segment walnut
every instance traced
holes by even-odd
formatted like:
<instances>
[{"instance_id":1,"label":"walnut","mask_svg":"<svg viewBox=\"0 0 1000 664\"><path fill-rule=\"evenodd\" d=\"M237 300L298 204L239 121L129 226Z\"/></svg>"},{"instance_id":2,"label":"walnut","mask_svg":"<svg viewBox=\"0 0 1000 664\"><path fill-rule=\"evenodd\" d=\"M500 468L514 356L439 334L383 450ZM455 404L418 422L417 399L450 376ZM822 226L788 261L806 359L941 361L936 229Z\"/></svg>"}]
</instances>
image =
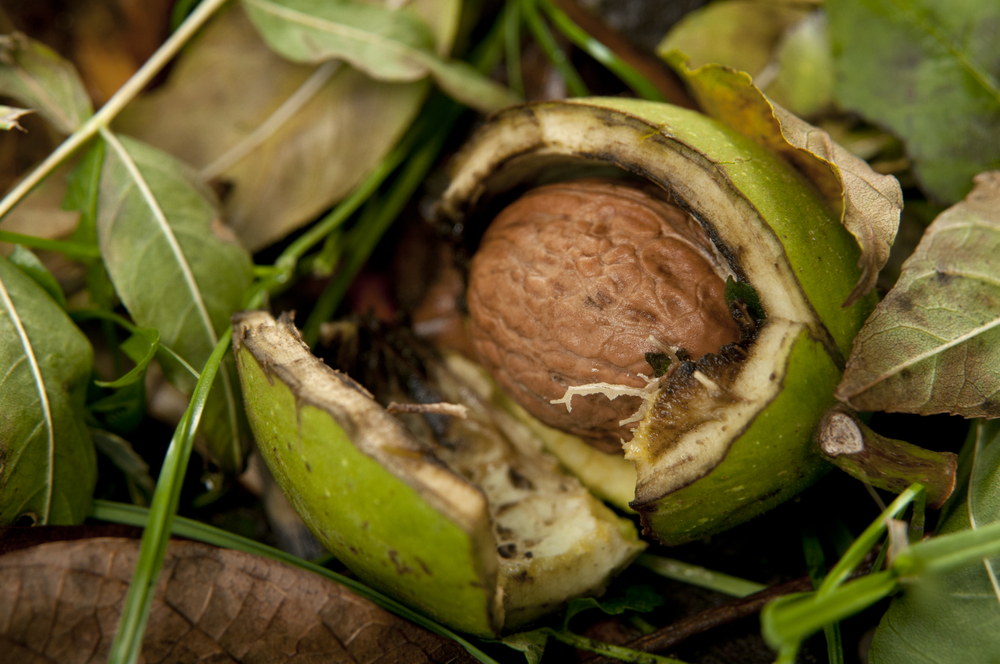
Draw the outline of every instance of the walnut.
<instances>
[{"instance_id":1,"label":"walnut","mask_svg":"<svg viewBox=\"0 0 1000 664\"><path fill-rule=\"evenodd\" d=\"M491 223L471 264L467 298L471 319L471 339L480 360L512 398L546 424L580 436L606 451L621 450L620 439L631 440L630 427L619 425L639 408L641 399L630 395L611 400L602 395L574 396L571 413L564 405L550 403L566 394L567 387L602 382L641 388L654 373L644 355L683 347L694 360L740 339L739 329L729 313L724 296L726 273L702 227L681 209L628 185L591 179L545 186L532 190L506 207Z\"/></svg>"}]
</instances>

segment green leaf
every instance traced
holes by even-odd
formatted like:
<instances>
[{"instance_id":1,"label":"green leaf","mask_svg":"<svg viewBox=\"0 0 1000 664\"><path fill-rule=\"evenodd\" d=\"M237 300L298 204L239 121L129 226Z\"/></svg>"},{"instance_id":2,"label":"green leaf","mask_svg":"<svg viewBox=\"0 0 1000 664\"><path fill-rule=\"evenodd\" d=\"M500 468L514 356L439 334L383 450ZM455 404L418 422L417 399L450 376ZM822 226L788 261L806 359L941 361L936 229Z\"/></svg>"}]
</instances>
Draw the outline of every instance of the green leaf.
<instances>
[{"instance_id":1,"label":"green leaf","mask_svg":"<svg viewBox=\"0 0 1000 664\"><path fill-rule=\"evenodd\" d=\"M839 102L898 134L905 141L916 175L930 194L946 204L958 201L971 189L973 176L982 171L1000 168L1000 87L997 64L1000 59L1000 42L995 31L1000 14L996 0L971 0L943 3L932 0L832 0L827 3L836 70L835 94Z\"/></svg>"},{"instance_id":2,"label":"green leaf","mask_svg":"<svg viewBox=\"0 0 1000 664\"><path fill-rule=\"evenodd\" d=\"M156 355L159 348L159 331L151 328L140 328L119 347L137 365L127 373L114 381L109 382L103 381L95 381L98 386L109 388L123 387L139 381L144 377L148 365Z\"/></svg>"},{"instance_id":3,"label":"green leaf","mask_svg":"<svg viewBox=\"0 0 1000 664\"><path fill-rule=\"evenodd\" d=\"M96 479L96 459L92 442L85 424L83 404L94 360L90 344L61 308L33 281L0 256L0 523L10 523L28 514L41 524L80 523L86 516Z\"/></svg>"},{"instance_id":4,"label":"green leaf","mask_svg":"<svg viewBox=\"0 0 1000 664\"><path fill-rule=\"evenodd\" d=\"M107 146L101 178L97 225L99 243L109 275L124 305L138 326L159 329L160 343L170 347L191 365L199 369L208 358L250 284L252 267L249 254L231 239L229 230L219 221L210 193L199 185L178 161L166 154L133 140L102 131ZM229 363L209 396L202 432L216 461L228 469L242 466L238 397L233 368ZM193 376L177 362L161 362L169 380L188 395L194 387Z\"/></svg>"},{"instance_id":5,"label":"green leaf","mask_svg":"<svg viewBox=\"0 0 1000 664\"><path fill-rule=\"evenodd\" d=\"M0 94L11 97L32 108L50 123L60 133L71 134L94 113L82 82L72 64L65 60L46 46L19 33L8 35L0 36Z\"/></svg>"},{"instance_id":6,"label":"green leaf","mask_svg":"<svg viewBox=\"0 0 1000 664\"><path fill-rule=\"evenodd\" d=\"M33 112L29 109L23 109L4 105L0 105L0 130L8 131L15 128L22 131L25 131L18 122L19 118L27 114Z\"/></svg>"},{"instance_id":7,"label":"green leaf","mask_svg":"<svg viewBox=\"0 0 1000 664\"><path fill-rule=\"evenodd\" d=\"M908 664L912 662L991 662L1000 650L1000 595L1000 557L938 575L921 575L919 583L911 584L903 595L892 604L875 633L870 656L872 664ZM965 530L1000 520L1000 493L996 490L1000 479L1000 422L980 422L976 423L974 435L970 438L973 460L965 505L953 511L939 530L941 534Z\"/></svg>"},{"instance_id":8,"label":"green leaf","mask_svg":"<svg viewBox=\"0 0 1000 664\"><path fill-rule=\"evenodd\" d=\"M623 588L614 588L599 600L594 598L580 598L572 600L567 605L563 628L567 628L572 617L585 610L596 608L609 615L619 615L629 610L645 614L664 604L664 598L649 586L644 584L631 584Z\"/></svg>"},{"instance_id":9,"label":"green leaf","mask_svg":"<svg viewBox=\"0 0 1000 664\"><path fill-rule=\"evenodd\" d=\"M842 381L837 390L837 397L859 410L887 410L926 414L946 412L971 417L997 417L1000 413L1000 266L996 258L1000 253L1000 171L976 176L977 186L964 201L945 211L932 223L912 256L904 263L900 279L859 332Z\"/></svg>"},{"instance_id":10,"label":"green leaf","mask_svg":"<svg viewBox=\"0 0 1000 664\"><path fill-rule=\"evenodd\" d=\"M8 258L10 262L41 286L61 308L66 309L66 299L61 287L53 275L37 257L34 253L20 245L15 245L14 250Z\"/></svg>"},{"instance_id":11,"label":"green leaf","mask_svg":"<svg viewBox=\"0 0 1000 664\"><path fill-rule=\"evenodd\" d=\"M376 79L392 81L414 81L430 75L448 95L485 113L517 102L511 94L464 63L440 59L433 51L433 40L428 29L416 16L405 9L393 10L375 5L339 0L242 0L247 13L272 49L294 62L317 63L332 59L342 59Z\"/></svg>"},{"instance_id":12,"label":"green leaf","mask_svg":"<svg viewBox=\"0 0 1000 664\"><path fill-rule=\"evenodd\" d=\"M105 145L103 141L97 140L69 173L66 192L61 206L64 210L80 212L80 220L72 238L78 242L97 246L96 218L102 166L104 161Z\"/></svg>"},{"instance_id":13,"label":"green leaf","mask_svg":"<svg viewBox=\"0 0 1000 664\"><path fill-rule=\"evenodd\" d=\"M542 628L530 631L520 632L506 636L502 639L502 643L513 649L523 653L528 664L539 664L542 660L549 635L552 631L548 628Z\"/></svg>"},{"instance_id":14,"label":"green leaf","mask_svg":"<svg viewBox=\"0 0 1000 664\"><path fill-rule=\"evenodd\" d=\"M139 454L135 452L130 442L111 432L98 429L91 429L92 437L97 451L109 458L112 462L125 476L131 484L130 489L134 487L135 491L131 491L134 500L138 495L144 502L148 503L155 489L155 483L149 472L149 467L145 460Z\"/></svg>"}]
</instances>

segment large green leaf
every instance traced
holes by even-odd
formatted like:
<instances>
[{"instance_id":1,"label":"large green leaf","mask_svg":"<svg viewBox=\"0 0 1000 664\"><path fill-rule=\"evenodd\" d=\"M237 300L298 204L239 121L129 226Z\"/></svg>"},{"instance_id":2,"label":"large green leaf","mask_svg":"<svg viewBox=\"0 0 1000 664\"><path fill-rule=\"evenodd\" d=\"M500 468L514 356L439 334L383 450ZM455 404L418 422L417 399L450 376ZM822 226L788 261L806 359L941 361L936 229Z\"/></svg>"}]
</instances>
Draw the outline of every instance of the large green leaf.
<instances>
[{"instance_id":1,"label":"large green leaf","mask_svg":"<svg viewBox=\"0 0 1000 664\"><path fill-rule=\"evenodd\" d=\"M73 65L42 44L19 33L0 36L0 94L12 97L29 106L52 124L55 129L64 134L70 134L92 115L92 107L82 82Z\"/></svg>"},{"instance_id":2,"label":"large green leaf","mask_svg":"<svg viewBox=\"0 0 1000 664\"><path fill-rule=\"evenodd\" d=\"M943 412L971 417L1000 417L1000 261L1000 171L977 175L977 186L964 201L943 212L928 228L913 255L904 263L899 281L858 333L837 396L859 410L882 410L930 414Z\"/></svg>"},{"instance_id":3,"label":"large green leaf","mask_svg":"<svg viewBox=\"0 0 1000 664\"><path fill-rule=\"evenodd\" d=\"M485 112L493 111L518 101L509 93L462 62L441 60L434 52L430 32L417 16L405 9L393 10L375 5L344 0L242 0L247 13L272 49L294 62L317 63L332 59L342 59L374 78L392 81L414 81L430 75L447 94L464 103Z\"/></svg>"},{"instance_id":4,"label":"large green leaf","mask_svg":"<svg viewBox=\"0 0 1000 664\"><path fill-rule=\"evenodd\" d=\"M27 514L42 524L80 523L87 514L96 479L96 459L92 442L84 420L83 408L87 382L91 374L94 355L88 342L57 303L37 284L0 256L0 523L10 523Z\"/></svg>"},{"instance_id":5,"label":"large green leaf","mask_svg":"<svg viewBox=\"0 0 1000 664\"><path fill-rule=\"evenodd\" d=\"M238 308L251 280L252 263L246 251L231 239L231 233L220 221L209 191L200 186L183 165L166 154L137 141L102 132L106 145L101 180L97 221L98 239L104 261L117 293L138 327L159 329L161 343L170 347L197 370L203 366L218 341L218 334L228 326L230 314ZM221 373L209 397L202 429L214 459L225 467L238 468L242 463L238 397L233 366ZM195 377L177 363L164 360L163 365L169 380L187 394L194 388Z\"/></svg>"},{"instance_id":6,"label":"large green leaf","mask_svg":"<svg viewBox=\"0 0 1000 664\"><path fill-rule=\"evenodd\" d=\"M915 662L934 662L945 664L956 662L995 662L1000 651L1000 559L992 559L935 577L921 576L920 582L911 586L892 604L875 633L869 659L874 664L911 664ZM937 533L941 534L981 527L1000 518L1000 422L979 422L974 427L969 443L972 447L972 465L965 498L950 515Z\"/></svg>"},{"instance_id":7,"label":"large green leaf","mask_svg":"<svg viewBox=\"0 0 1000 664\"><path fill-rule=\"evenodd\" d=\"M995 0L963 0L959 2L939 2L932 0L830 0L826 4L837 73L835 95L841 104L886 127L904 139L917 176L930 194L948 204L959 200L971 189L973 175L982 171L1000 168L1000 40L997 36L1000 6Z\"/></svg>"}]
</instances>

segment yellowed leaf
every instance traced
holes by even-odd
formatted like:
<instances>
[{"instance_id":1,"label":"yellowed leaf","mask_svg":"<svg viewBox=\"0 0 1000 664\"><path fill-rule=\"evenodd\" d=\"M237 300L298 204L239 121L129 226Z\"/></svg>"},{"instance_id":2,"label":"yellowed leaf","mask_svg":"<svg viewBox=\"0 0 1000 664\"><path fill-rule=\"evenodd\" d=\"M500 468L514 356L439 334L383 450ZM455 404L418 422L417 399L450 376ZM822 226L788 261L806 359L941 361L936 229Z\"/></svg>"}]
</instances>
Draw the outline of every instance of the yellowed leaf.
<instances>
[{"instance_id":1,"label":"yellowed leaf","mask_svg":"<svg viewBox=\"0 0 1000 664\"><path fill-rule=\"evenodd\" d=\"M755 86L748 74L717 65L706 65L693 70L685 64L685 56L675 51L668 56L668 61L686 81L705 112L744 134L789 162L813 183L850 232L855 236L861 248L859 264L863 274L843 305L848 307L874 288L878 272L885 264L898 227L902 201L901 187L895 177L877 174L866 163L835 143L825 131L807 123L771 101Z\"/></svg>"}]
</instances>

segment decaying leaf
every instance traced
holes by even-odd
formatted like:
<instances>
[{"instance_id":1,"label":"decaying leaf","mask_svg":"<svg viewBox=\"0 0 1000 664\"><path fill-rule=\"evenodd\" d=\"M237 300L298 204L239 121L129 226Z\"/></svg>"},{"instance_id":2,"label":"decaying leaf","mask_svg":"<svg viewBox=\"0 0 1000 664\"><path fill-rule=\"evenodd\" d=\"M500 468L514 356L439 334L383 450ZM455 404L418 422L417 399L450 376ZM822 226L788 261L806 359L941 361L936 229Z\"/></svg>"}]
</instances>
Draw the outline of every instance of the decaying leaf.
<instances>
[{"instance_id":1,"label":"decaying leaf","mask_svg":"<svg viewBox=\"0 0 1000 664\"><path fill-rule=\"evenodd\" d=\"M60 307L39 285L4 258L0 258L0 523L9 523L23 517L44 524L80 523L86 515L96 479L96 458L83 413L86 386L92 370L93 356L89 343Z\"/></svg>"},{"instance_id":2,"label":"decaying leaf","mask_svg":"<svg viewBox=\"0 0 1000 664\"><path fill-rule=\"evenodd\" d=\"M903 139L915 174L927 192L944 204L956 203L970 190L974 174L1000 168L1000 41L997 37L1000 9L995 0L970 0L962 3L936 2L932 0L832 0L826 3L836 70L835 96L840 104L893 131Z\"/></svg>"},{"instance_id":3,"label":"decaying leaf","mask_svg":"<svg viewBox=\"0 0 1000 664\"><path fill-rule=\"evenodd\" d=\"M193 542L169 543L143 644L142 657L149 664L186 661L264 663L317 661L359 664L412 664L474 661L461 647L398 618L332 581L273 560ZM98 538L45 544L0 556L0 628L4 662L106 662L139 549L138 539Z\"/></svg>"},{"instance_id":4,"label":"decaying leaf","mask_svg":"<svg viewBox=\"0 0 1000 664\"><path fill-rule=\"evenodd\" d=\"M953 662L993 662L1000 649L1000 631L996 627L1000 622L1000 559L993 558L937 576L921 575L919 583L910 584L901 597L894 601L875 632L870 655L871 664L909 664L913 662L931 662L945 664ZM972 447L971 473L967 479L966 498L958 501L938 531L938 535L984 526L1000 518L1000 496L996 489L1000 468L1000 422L979 422L974 425L967 444Z\"/></svg>"},{"instance_id":5,"label":"decaying leaf","mask_svg":"<svg viewBox=\"0 0 1000 664\"><path fill-rule=\"evenodd\" d=\"M859 410L880 410L926 414L946 412L971 417L1000 417L1000 259L1000 171L977 175L975 188L964 201L945 211L931 224L913 255L905 262L899 281L877 308L858 335L836 396Z\"/></svg>"},{"instance_id":6,"label":"decaying leaf","mask_svg":"<svg viewBox=\"0 0 1000 664\"><path fill-rule=\"evenodd\" d=\"M35 110L58 131L64 134L70 134L92 115L92 107L83 85L74 67L46 46L19 33L0 36L0 93L14 98Z\"/></svg>"},{"instance_id":7,"label":"decaying leaf","mask_svg":"<svg viewBox=\"0 0 1000 664\"><path fill-rule=\"evenodd\" d=\"M198 169L203 178L220 180L230 188L223 201L226 220L246 246L255 251L279 239L315 217L345 195L385 155L411 123L428 90L427 82L393 83L375 81L356 70L334 61L315 67L292 63L275 54L265 45L240 6L233 6L216 17L184 52L165 86L131 104L116 122L115 128L168 152ZM436 40L450 48L458 6L453 0L427 3Z\"/></svg>"},{"instance_id":8,"label":"decaying leaf","mask_svg":"<svg viewBox=\"0 0 1000 664\"><path fill-rule=\"evenodd\" d=\"M873 288L879 271L886 262L898 227L902 200L901 189L895 177L876 174L866 163L835 143L826 132L803 121L771 101L756 88L747 74L717 65L706 65L692 71L684 63L684 55L675 52L667 58L671 65L685 78L698 102L707 113L736 129L785 159L812 181L830 205L840 216L845 227L855 236L862 250L859 266L862 270L862 277L843 305L848 307Z\"/></svg>"},{"instance_id":9,"label":"decaying leaf","mask_svg":"<svg viewBox=\"0 0 1000 664\"><path fill-rule=\"evenodd\" d=\"M407 9L393 9L368 3L318 0L242 0L247 13L271 48L294 62L317 63L333 59L341 59L376 79L390 81L414 81L430 75L447 94L472 107L484 112L494 111L519 101L505 89L459 61L441 59L434 53L431 33L418 16Z\"/></svg>"},{"instance_id":10,"label":"decaying leaf","mask_svg":"<svg viewBox=\"0 0 1000 664\"><path fill-rule=\"evenodd\" d=\"M194 176L170 156L141 143L105 132L106 151L101 176L97 223L98 240L107 270L119 296L138 326L159 329L161 343L171 348L196 369L202 367L217 343L219 331L226 328L230 314L238 308L251 279L251 262L248 253L232 239L231 232L220 222L210 192L197 184ZM226 468L242 467L238 394L233 367L227 364L229 370L221 371L209 398L202 426L212 456ZM188 394L193 389L196 377L178 363L161 360L169 380Z\"/></svg>"}]
</instances>

